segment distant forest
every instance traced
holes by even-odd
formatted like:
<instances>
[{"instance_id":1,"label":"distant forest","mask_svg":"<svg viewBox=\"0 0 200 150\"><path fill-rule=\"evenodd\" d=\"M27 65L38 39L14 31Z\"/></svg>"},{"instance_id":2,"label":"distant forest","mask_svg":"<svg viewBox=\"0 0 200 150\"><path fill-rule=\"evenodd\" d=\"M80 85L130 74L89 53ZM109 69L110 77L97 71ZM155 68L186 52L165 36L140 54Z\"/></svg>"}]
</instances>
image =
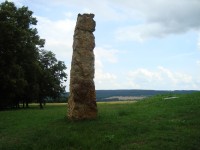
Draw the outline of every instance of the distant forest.
<instances>
[{"instance_id":1,"label":"distant forest","mask_svg":"<svg viewBox=\"0 0 200 150\"><path fill-rule=\"evenodd\" d=\"M143 96L147 97L161 94L187 94L195 92L199 92L200 91L190 90L176 90L172 91L168 90L142 90L136 89L138 90L96 90L96 97L97 101L112 101L112 99L108 100L109 99L105 99L107 98L115 96ZM68 92L64 94L67 98L69 96L69 92Z\"/></svg>"}]
</instances>

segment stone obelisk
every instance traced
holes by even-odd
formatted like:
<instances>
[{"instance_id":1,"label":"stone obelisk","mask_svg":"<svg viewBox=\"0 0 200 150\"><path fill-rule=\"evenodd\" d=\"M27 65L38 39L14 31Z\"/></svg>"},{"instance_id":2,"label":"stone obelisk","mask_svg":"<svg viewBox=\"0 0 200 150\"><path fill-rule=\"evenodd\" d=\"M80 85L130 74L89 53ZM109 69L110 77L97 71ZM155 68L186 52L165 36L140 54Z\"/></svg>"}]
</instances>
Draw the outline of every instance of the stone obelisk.
<instances>
[{"instance_id":1,"label":"stone obelisk","mask_svg":"<svg viewBox=\"0 0 200 150\"><path fill-rule=\"evenodd\" d=\"M96 98L95 85L93 80L94 78L94 74L95 70L94 67L94 63L95 59L93 50L95 46L95 38L93 34L95 30L96 22L92 19L94 18L94 14L78 14L77 22L76 25L74 33L73 50L70 75L70 93L68 103L68 118L72 120L74 120L93 119L97 117L97 111Z\"/></svg>"}]
</instances>

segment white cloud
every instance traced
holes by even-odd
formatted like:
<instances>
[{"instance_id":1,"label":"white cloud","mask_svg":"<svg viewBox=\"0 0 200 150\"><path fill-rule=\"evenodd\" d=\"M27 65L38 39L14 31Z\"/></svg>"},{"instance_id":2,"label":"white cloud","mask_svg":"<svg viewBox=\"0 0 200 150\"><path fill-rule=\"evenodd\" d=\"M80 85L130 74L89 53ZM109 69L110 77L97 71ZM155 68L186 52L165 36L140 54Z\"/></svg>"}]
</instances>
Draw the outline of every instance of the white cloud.
<instances>
[{"instance_id":1,"label":"white cloud","mask_svg":"<svg viewBox=\"0 0 200 150\"><path fill-rule=\"evenodd\" d=\"M159 66L156 70L150 70L142 68L138 69L134 71L130 71L127 76L127 81L129 88L151 89L158 89L175 90L179 89L183 90L183 89L187 90L196 89L200 89L200 87L197 83L192 77L193 76L184 73L178 72L174 72L169 69Z\"/></svg>"},{"instance_id":2,"label":"white cloud","mask_svg":"<svg viewBox=\"0 0 200 150\"><path fill-rule=\"evenodd\" d=\"M159 73L159 72L150 71L150 70L142 68L132 71L128 72L127 79L126 83L127 83L128 88L141 89L155 89L154 84L156 85L162 81L162 78L160 74Z\"/></svg>"},{"instance_id":3,"label":"white cloud","mask_svg":"<svg viewBox=\"0 0 200 150\"><path fill-rule=\"evenodd\" d=\"M200 50L200 30L199 33L197 44L198 49Z\"/></svg>"},{"instance_id":4,"label":"white cloud","mask_svg":"<svg viewBox=\"0 0 200 150\"><path fill-rule=\"evenodd\" d=\"M160 69L160 73L163 77L163 79L167 79L169 81L174 85L185 83L186 84L190 84L192 81L192 77L189 75L178 72L173 72L170 70L163 67L158 67L159 71Z\"/></svg>"},{"instance_id":5,"label":"white cloud","mask_svg":"<svg viewBox=\"0 0 200 150\"><path fill-rule=\"evenodd\" d=\"M97 61L100 61L112 63L117 63L118 61L117 55L119 52L120 51L112 48L110 48L96 47L94 50L95 56Z\"/></svg>"},{"instance_id":6,"label":"white cloud","mask_svg":"<svg viewBox=\"0 0 200 150\"><path fill-rule=\"evenodd\" d=\"M121 88L120 84L118 84L117 78L118 79L117 75L113 74L115 73L105 71L104 68L99 68L95 67L95 80L94 78L96 89L114 89Z\"/></svg>"},{"instance_id":7,"label":"white cloud","mask_svg":"<svg viewBox=\"0 0 200 150\"><path fill-rule=\"evenodd\" d=\"M117 76L111 73L105 72L104 72L102 68L98 68L100 69L96 69L95 72L95 80L99 83L103 83L103 81L105 85L105 80L108 81L116 80L117 78Z\"/></svg>"},{"instance_id":8,"label":"white cloud","mask_svg":"<svg viewBox=\"0 0 200 150\"><path fill-rule=\"evenodd\" d=\"M66 18L62 20L60 20L54 21L44 17L38 16L36 16L38 23L37 27L40 37L45 39L46 41L45 48L52 51L56 54L57 58L62 60L71 59L72 52L73 34L75 26L75 20Z\"/></svg>"},{"instance_id":9,"label":"white cloud","mask_svg":"<svg viewBox=\"0 0 200 150\"><path fill-rule=\"evenodd\" d=\"M111 64L116 63L118 62L117 53L119 53L119 51L115 49L109 48L97 47L94 49L95 57L95 80L96 88L99 89L112 89L112 88L117 86L116 79L117 81L117 77L114 73L106 71L105 70L105 66Z\"/></svg>"},{"instance_id":10,"label":"white cloud","mask_svg":"<svg viewBox=\"0 0 200 150\"><path fill-rule=\"evenodd\" d=\"M197 44L199 49L200 49L200 39Z\"/></svg>"},{"instance_id":11,"label":"white cloud","mask_svg":"<svg viewBox=\"0 0 200 150\"><path fill-rule=\"evenodd\" d=\"M200 60L198 60L197 59L196 64L200 66Z\"/></svg>"}]
</instances>

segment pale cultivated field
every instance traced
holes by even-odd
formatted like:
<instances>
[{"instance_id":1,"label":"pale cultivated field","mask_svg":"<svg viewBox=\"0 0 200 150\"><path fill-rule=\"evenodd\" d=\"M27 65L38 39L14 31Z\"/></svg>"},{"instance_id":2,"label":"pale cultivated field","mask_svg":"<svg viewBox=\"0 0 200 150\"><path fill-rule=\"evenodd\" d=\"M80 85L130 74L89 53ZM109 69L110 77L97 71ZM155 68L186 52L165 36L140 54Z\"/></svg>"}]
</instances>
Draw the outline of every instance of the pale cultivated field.
<instances>
[{"instance_id":1,"label":"pale cultivated field","mask_svg":"<svg viewBox=\"0 0 200 150\"><path fill-rule=\"evenodd\" d=\"M107 98L106 97L107 100L112 99L125 100L140 100L146 98L145 96L115 96Z\"/></svg>"}]
</instances>

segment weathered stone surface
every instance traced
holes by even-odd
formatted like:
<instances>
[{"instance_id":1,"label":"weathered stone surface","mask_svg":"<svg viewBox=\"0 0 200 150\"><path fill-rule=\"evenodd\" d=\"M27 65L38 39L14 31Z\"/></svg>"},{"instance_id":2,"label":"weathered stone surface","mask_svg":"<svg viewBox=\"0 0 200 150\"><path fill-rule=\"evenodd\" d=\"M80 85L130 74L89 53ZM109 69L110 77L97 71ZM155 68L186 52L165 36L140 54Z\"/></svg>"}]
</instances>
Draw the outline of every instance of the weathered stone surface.
<instances>
[{"instance_id":1,"label":"weathered stone surface","mask_svg":"<svg viewBox=\"0 0 200 150\"><path fill-rule=\"evenodd\" d=\"M78 16L74 34L73 50L73 54L72 58L70 76L70 94L68 102L68 118L73 120L92 119L96 118L97 114L96 96L95 87L94 80L93 82L94 76L94 61L95 59L94 55L93 50L95 46L95 38L93 34L96 25L94 19L93 21L94 15L95 14L82 14L84 15L79 14Z\"/></svg>"}]
</instances>

